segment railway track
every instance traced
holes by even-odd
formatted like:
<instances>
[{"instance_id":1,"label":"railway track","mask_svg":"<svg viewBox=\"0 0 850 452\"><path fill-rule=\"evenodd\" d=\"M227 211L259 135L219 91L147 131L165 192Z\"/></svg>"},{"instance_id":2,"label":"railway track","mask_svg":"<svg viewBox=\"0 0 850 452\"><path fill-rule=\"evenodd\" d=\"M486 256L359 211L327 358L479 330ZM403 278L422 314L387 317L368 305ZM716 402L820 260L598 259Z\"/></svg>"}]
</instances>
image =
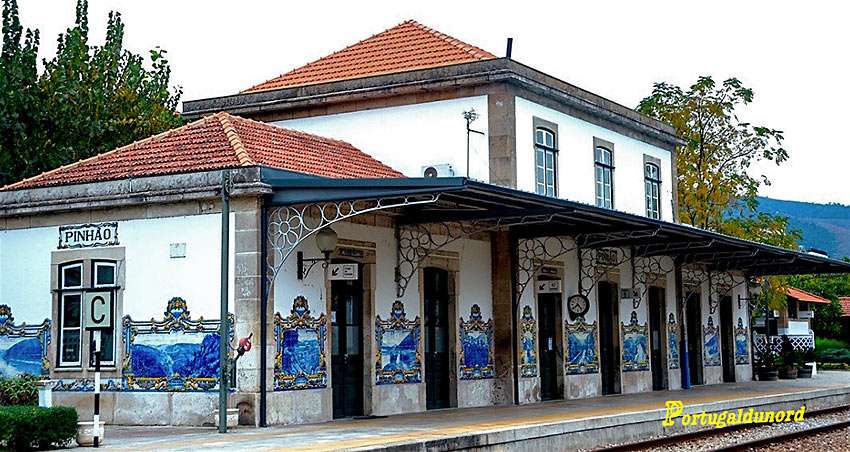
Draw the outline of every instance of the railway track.
<instances>
[{"instance_id":1,"label":"railway track","mask_svg":"<svg viewBox=\"0 0 850 452\"><path fill-rule=\"evenodd\" d=\"M610 452L616 451L655 450L674 450L694 442L714 438L720 440L732 434L748 431L756 432L761 429L770 428L772 424L762 425L744 425L727 427L722 429L711 429L690 433L671 435L637 442L607 446L595 450ZM806 426L786 432L777 432L765 437L755 438L751 440L737 440L732 444L694 448L687 450L737 451L758 450L771 445L778 444L813 435L827 433L844 428L850 427L850 411L847 416L842 419L820 425ZM850 409L850 405L812 412L804 422Z\"/></svg>"}]
</instances>

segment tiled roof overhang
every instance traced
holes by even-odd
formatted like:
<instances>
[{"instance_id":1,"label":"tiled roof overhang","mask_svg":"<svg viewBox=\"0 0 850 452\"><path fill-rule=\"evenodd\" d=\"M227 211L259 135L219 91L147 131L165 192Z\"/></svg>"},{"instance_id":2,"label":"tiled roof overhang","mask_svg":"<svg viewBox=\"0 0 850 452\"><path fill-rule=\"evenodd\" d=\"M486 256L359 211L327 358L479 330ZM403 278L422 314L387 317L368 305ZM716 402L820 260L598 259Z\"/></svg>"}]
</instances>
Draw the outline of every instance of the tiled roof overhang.
<instances>
[{"instance_id":1,"label":"tiled roof overhang","mask_svg":"<svg viewBox=\"0 0 850 452\"><path fill-rule=\"evenodd\" d=\"M270 205L294 205L360 199L394 198L418 195L439 194L439 202L397 209L392 212L402 224L431 223L453 221L495 221L501 218L519 218L525 216L545 216L549 221L509 226L515 237L576 236L582 234L608 234L611 239L594 242L590 247L620 247L633 249L637 256L671 256L681 263L703 265L714 271L740 271L749 276L820 273L850 273L850 263L771 246L682 225L657 220L571 201L547 197L461 178L354 179L342 180L293 178L265 169L261 179L273 189Z\"/></svg>"},{"instance_id":2,"label":"tiled roof overhang","mask_svg":"<svg viewBox=\"0 0 850 452\"><path fill-rule=\"evenodd\" d=\"M346 102L420 92L424 90L444 90L501 83L509 83L554 100L574 109L627 128L663 143L670 147L683 144L672 126L641 114L627 107L594 94L508 58L495 59L417 70L281 89L242 93L233 95L183 102L183 115L191 119L213 112L222 111L252 117L341 102Z\"/></svg>"}]
</instances>

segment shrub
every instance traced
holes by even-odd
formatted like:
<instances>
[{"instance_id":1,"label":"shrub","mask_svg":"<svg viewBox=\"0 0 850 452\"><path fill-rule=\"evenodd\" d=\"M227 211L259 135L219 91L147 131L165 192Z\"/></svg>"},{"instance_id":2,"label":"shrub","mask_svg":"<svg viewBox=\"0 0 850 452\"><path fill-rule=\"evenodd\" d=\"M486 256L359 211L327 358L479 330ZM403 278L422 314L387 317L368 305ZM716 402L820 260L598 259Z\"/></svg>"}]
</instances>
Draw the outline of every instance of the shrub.
<instances>
[{"instance_id":1,"label":"shrub","mask_svg":"<svg viewBox=\"0 0 850 452\"><path fill-rule=\"evenodd\" d=\"M26 374L10 378L0 378L0 405L36 405L38 401L38 389L37 384L38 378L32 375Z\"/></svg>"},{"instance_id":2,"label":"shrub","mask_svg":"<svg viewBox=\"0 0 850 452\"><path fill-rule=\"evenodd\" d=\"M0 443L10 450L46 449L52 447L63 447L68 445L76 438L78 417L75 409L68 407L54 407L50 408L25 406L8 406L0 408Z\"/></svg>"},{"instance_id":3,"label":"shrub","mask_svg":"<svg viewBox=\"0 0 850 452\"><path fill-rule=\"evenodd\" d=\"M816 350L817 362L844 363L850 364L850 349L827 349L825 350Z\"/></svg>"},{"instance_id":4,"label":"shrub","mask_svg":"<svg viewBox=\"0 0 850 452\"><path fill-rule=\"evenodd\" d=\"M835 339L815 337L815 342L816 346L814 347L818 350L835 349L846 349L850 348L850 347L847 343L840 340Z\"/></svg>"}]
</instances>

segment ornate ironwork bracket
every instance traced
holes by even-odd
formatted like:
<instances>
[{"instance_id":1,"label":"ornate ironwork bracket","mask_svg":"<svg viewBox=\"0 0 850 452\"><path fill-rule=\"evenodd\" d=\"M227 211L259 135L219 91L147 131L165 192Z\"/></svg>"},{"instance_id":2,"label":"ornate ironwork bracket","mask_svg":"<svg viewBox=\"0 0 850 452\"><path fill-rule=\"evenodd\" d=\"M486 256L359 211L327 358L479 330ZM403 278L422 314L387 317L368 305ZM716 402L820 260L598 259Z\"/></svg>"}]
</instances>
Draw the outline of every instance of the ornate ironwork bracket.
<instances>
[{"instance_id":1,"label":"ornate ironwork bracket","mask_svg":"<svg viewBox=\"0 0 850 452\"><path fill-rule=\"evenodd\" d=\"M748 279L743 276L738 277L730 272L709 272L710 290L709 305L710 315L715 313L722 297L731 293L733 289L743 284L747 283Z\"/></svg>"},{"instance_id":2,"label":"ornate ironwork bracket","mask_svg":"<svg viewBox=\"0 0 850 452\"><path fill-rule=\"evenodd\" d=\"M519 240L517 246L518 260L517 265L518 269L516 302L520 300L524 291L528 285L546 264L547 261L553 261L567 253L578 248L573 241L566 237L560 236L547 236L545 237L538 237Z\"/></svg>"},{"instance_id":3,"label":"ornate ironwork bracket","mask_svg":"<svg viewBox=\"0 0 850 452\"><path fill-rule=\"evenodd\" d=\"M609 273L630 259L630 255L623 250L618 248L591 249L580 247L579 252L579 268L580 272L579 285L579 292L581 295L588 296L591 290L595 287L596 283Z\"/></svg>"},{"instance_id":4,"label":"ornate ironwork bracket","mask_svg":"<svg viewBox=\"0 0 850 452\"><path fill-rule=\"evenodd\" d=\"M633 299L633 309L637 309L640 305L642 299L646 297L649 290L650 285L663 280L667 275L675 270L675 265L665 266L665 261L673 261L658 256L648 257L635 257L633 250L632 261L632 284L635 289L639 284L641 289Z\"/></svg>"},{"instance_id":5,"label":"ornate ironwork bracket","mask_svg":"<svg viewBox=\"0 0 850 452\"><path fill-rule=\"evenodd\" d=\"M439 194L425 194L391 198L383 198L367 200L352 200L322 203L315 203L299 206L285 206L271 210L269 214L268 237L271 252L267 256L269 270L267 275L269 287L273 287L274 281L287 259L300 243L323 228L356 216L378 211L438 202Z\"/></svg>"},{"instance_id":6,"label":"ornate ironwork bracket","mask_svg":"<svg viewBox=\"0 0 850 452\"><path fill-rule=\"evenodd\" d=\"M529 216L501 218L494 220L476 220L463 222L459 221L411 225L397 228L396 232L397 244L397 265L396 270L397 298L403 297L410 281L419 268L421 263L435 252L456 241L481 233L496 230L502 227L540 223L551 221L552 215L533 215Z\"/></svg>"}]
</instances>

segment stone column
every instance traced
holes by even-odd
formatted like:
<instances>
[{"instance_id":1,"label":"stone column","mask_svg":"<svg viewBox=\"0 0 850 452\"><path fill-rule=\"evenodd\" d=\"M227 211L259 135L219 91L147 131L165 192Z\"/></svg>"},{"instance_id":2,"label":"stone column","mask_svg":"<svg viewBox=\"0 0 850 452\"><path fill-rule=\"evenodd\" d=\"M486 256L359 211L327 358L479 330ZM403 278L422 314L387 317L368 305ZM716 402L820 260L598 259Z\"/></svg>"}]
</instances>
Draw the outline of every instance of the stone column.
<instances>
[{"instance_id":1,"label":"stone column","mask_svg":"<svg viewBox=\"0 0 850 452\"><path fill-rule=\"evenodd\" d=\"M488 95L488 122L489 144L489 171L490 183L507 187L516 188L517 184L516 139L516 123L515 96L507 90L507 86L501 85L495 92Z\"/></svg>"},{"instance_id":2,"label":"stone column","mask_svg":"<svg viewBox=\"0 0 850 452\"><path fill-rule=\"evenodd\" d=\"M512 239L508 231L498 231L493 233L491 242L492 252L492 280L495 366L496 374L493 397L493 404L497 405L514 403L514 383L515 357L513 341L513 330L516 320L514 310L514 300L515 286L514 282L515 268L515 252Z\"/></svg>"},{"instance_id":3,"label":"stone column","mask_svg":"<svg viewBox=\"0 0 850 452\"><path fill-rule=\"evenodd\" d=\"M254 346L237 361L236 393L231 400L230 408L239 407L240 424L257 424L259 417L260 365L260 301L263 281L262 272L263 267L260 256L261 236L261 203L259 198L247 198L235 199L233 203L234 217L234 270L233 293L235 321L235 333L237 341L252 334L252 342Z\"/></svg>"}]
</instances>

